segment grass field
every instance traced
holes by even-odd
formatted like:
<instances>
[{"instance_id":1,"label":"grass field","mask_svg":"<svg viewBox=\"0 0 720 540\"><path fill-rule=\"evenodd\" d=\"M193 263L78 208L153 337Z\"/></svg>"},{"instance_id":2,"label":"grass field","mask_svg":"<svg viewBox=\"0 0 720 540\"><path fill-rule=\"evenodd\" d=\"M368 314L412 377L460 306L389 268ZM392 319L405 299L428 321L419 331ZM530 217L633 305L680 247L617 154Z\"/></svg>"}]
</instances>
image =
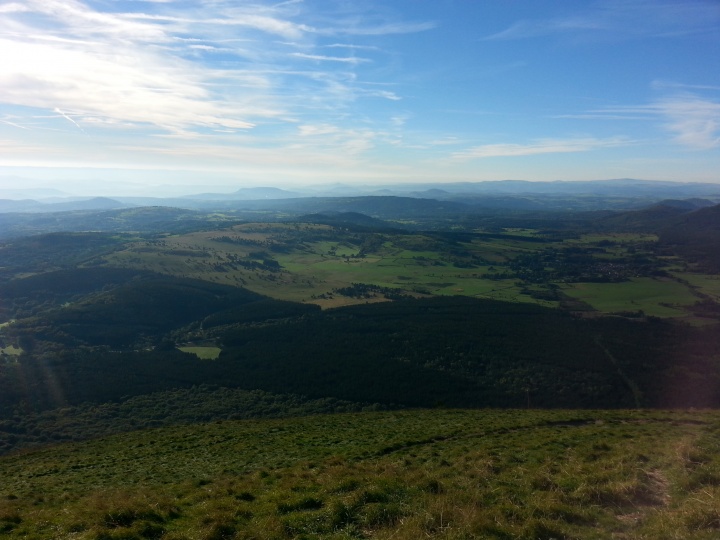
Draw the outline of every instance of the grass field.
<instances>
[{"instance_id":1,"label":"grass field","mask_svg":"<svg viewBox=\"0 0 720 540\"><path fill-rule=\"evenodd\" d=\"M4 538L217 540L222 539L451 539L584 539L717 538L720 522L720 418L717 412L420 410L395 412L348 414L265 421L230 421L136 432L87 442L61 445L0 457L0 534Z\"/></svg>"},{"instance_id":2,"label":"grass field","mask_svg":"<svg viewBox=\"0 0 720 540\"><path fill-rule=\"evenodd\" d=\"M0 354L11 356L18 356L22 354L23 350L13 345L8 346L3 348L0 348Z\"/></svg>"},{"instance_id":3,"label":"grass field","mask_svg":"<svg viewBox=\"0 0 720 540\"><path fill-rule=\"evenodd\" d=\"M618 283L582 283L568 284L563 288L563 292L572 297L584 301L599 311L608 313L621 312L632 312L641 310L648 315L662 317L677 317L685 315L685 311L681 307L695 303L697 298L688 287L673 280L667 279L635 278L629 281Z\"/></svg>"},{"instance_id":4,"label":"grass field","mask_svg":"<svg viewBox=\"0 0 720 540\"><path fill-rule=\"evenodd\" d=\"M221 349L217 347L201 346L184 346L177 348L181 351L193 354L199 358L205 360L213 360L217 359L220 354Z\"/></svg>"},{"instance_id":5,"label":"grass field","mask_svg":"<svg viewBox=\"0 0 720 540\"><path fill-rule=\"evenodd\" d=\"M688 282L691 286L696 288L700 293L707 295L716 301L720 301L720 275L702 274L696 274L684 272L677 272L673 274L682 280Z\"/></svg>"}]
</instances>

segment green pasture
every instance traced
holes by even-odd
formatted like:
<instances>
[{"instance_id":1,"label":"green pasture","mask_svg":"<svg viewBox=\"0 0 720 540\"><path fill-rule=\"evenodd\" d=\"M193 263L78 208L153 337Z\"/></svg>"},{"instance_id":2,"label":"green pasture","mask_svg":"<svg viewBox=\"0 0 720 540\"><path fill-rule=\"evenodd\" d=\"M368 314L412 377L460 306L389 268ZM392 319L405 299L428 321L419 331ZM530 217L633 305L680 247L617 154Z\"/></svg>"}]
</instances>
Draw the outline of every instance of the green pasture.
<instances>
[{"instance_id":1,"label":"green pasture","mask_svg":"<svg viewBox=\"0 0 720 540\"><path fill-rule=\"evenodd\" d=\"M676 317L685 315L683 308L696 302L697 298L687 286L670 279L634 278L626 282L614 283L577 283L564 285L563 292L567 295L587 303L597 310L606 313L613 313L627 311L632 312L641 310L648 315L660 317Z\"/></svg>"},{"instance_id":2,"label":"green pasture","mask_svg":"<svg viewBox=\"0 0 720 540\"><path fill-rule=\"evenodd\" d=\"M717 301L720 301L720 275L687 273L677 272L673 274L680 279L687 282L699 292L708 296Z\"/></svg>"},{"instance_id":3,"label":"green pasture","mask_svg":"<svg viewBox=\"0 0 720 540\"><path fill-rule=\"evenodd\" d=\"M277 259L283 267L299 280L314 283L314 287L320 294L356 282L369 283L380 286L410 290L420 289L433 294L446 295L460 295L537 302L528 296L519 297L519 288L514 285L514 280L493 281L479 278L480 275L488 271L489 267L469 268L456 268L449 264L435 265L432 261L441 261L441 256L437 252L400 250L384 247L380 253L357 259L326 255L321 253L324 246L317 247L313 245L313 253L305 252L279 255Z\"/></svg>"},{"instance_id":4,"label":"green pasture","mask_svg":"<svg viewBox=\"0 0 720 540\"><path fill-rule=\"evenodd\" d=\"M24 350L13 345L9 346L2 348L0 348L0 354L8 355L9 356L18 356L22 354Z\"/></svg>"},{"instance_id":5,"label":"green pasture","mask_svg":"<svg viewBox=\"0 0 720 540\"><path fill-rule=\"evenodd\" d=\"M199 359L206 360L214 360L218 358L221 352L221 349L217 347L201 346L183 346L178 348L180 351L196 355Z\"/></svg>"}]
</instances>

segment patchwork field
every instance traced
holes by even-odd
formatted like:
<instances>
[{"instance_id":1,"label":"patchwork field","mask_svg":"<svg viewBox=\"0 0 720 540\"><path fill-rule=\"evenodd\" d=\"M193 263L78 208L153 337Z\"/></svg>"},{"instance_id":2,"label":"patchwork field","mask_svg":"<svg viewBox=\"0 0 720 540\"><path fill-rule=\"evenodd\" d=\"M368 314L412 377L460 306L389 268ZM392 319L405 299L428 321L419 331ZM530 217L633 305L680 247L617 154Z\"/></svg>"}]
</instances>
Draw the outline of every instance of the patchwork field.
<instances>
[{"instance_id":1,"label":"patchwork field","mask_svg":"<svg viewBox=\"0 0 720 540\"><path fill-rule=\"evenodd\" d=\"M508 229L500 233L439 234L354 232L326 225L279 223L250 223L222 230L166 236L159 240L135 242L105 257L103 263L109 266L137 268L243 287L272 298L318 304L324 308L385 300L384 289L411 296L460 295L556 307L566 301L603 313L637 312L660 317L695 317L690 308L707 289L720 295L720 289L714 277L674 272L675 278L652 276L678 265L678 261L653 256L652 248L657 239L657 235L630 233L589 234L561 239L545 239L537 231L529 229ZM377 290L361 295L343 294L342 290L358 283L374 286Z\"/></svg>"}]
</instances>

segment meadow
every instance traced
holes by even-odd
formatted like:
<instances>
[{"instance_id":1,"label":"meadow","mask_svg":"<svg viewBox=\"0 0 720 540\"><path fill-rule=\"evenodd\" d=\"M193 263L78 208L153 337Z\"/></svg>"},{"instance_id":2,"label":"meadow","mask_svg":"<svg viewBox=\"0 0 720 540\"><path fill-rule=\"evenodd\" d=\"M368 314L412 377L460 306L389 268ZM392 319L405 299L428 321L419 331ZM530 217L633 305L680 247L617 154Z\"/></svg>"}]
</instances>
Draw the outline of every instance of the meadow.
<instances>
[{"instance_id":1,"label":"meadow","mask_svg":"<svg viewBox=\"0 0 720 540\"><path fill-rule=\"evenodd\" d=\"M138 431L94 440L23 451L0 457L0 534L3 538L216 540L223 539L511 539L716 539L720 525L720 414L707 411L629 411L451 410L435 409L317 416L270 420L219 421L205 424Z\"/></svg>"}]
</instances>

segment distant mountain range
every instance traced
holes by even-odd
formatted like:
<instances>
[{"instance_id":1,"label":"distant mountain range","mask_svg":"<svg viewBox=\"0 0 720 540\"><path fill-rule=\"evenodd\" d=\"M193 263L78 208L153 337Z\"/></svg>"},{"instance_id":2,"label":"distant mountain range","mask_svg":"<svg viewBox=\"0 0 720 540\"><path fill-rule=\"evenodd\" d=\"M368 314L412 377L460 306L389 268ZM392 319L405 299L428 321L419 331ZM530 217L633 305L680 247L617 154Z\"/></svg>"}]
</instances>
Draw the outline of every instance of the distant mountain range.
<instances>
[{"instance_id":1,"label":"distant mountain range","mask_svg":"<svg viewBox=\"0 0 720 540\"><path fill-rule=\"evenodd\" d=\"M39 212L43 213L85 210L106 210L150 206L174 207L191 210L240 210L291 209L297 212L317 213L325 211L360 212L381 217L390 206L412 207L417 211L472 212L480 210L555 211L628 210L644 208L662 201L695 201L702 200L707 204L720 203L720 184L683 183L627 179L612 180L536 182L515 180L458 183L404 184L385 186L361 186L333 185L298 189L293 191L272 187L241 188L231 193L204 193L179 197L69 197L56 190L16 189L0 189L0 213L19 212Z\"/></svg>"},{"instance_id":2,"label":"distant mountain range","mask_svg":"<svg viewBox=\"0 0 720 540\"><path fill-rule=\"evenodd\" d=\"M4 213L13 212L27 212L40 213L85 210L107 210L125 208L130 206L126 204L114 199L103 197L95 197L93 198L68 198L56 199L51 202L44 202L28 199L17 200L9 199L0 199L0 212Z\"/></svg>"},{"instance_id":3,"label":"distant mountain range","mask_svg":"<svg viewBox=\"0 0 720 540\"><path fill-rule=\"evenodd\" d=\"M190 195L183 197L183 199L200 200L247 200L276 199L295 198L305 196L299 192L287 191L279 188L271 187L254 187L252 188L242 188L232 193L204 193L196 195Z\"/></svg>"}]
</instances>

